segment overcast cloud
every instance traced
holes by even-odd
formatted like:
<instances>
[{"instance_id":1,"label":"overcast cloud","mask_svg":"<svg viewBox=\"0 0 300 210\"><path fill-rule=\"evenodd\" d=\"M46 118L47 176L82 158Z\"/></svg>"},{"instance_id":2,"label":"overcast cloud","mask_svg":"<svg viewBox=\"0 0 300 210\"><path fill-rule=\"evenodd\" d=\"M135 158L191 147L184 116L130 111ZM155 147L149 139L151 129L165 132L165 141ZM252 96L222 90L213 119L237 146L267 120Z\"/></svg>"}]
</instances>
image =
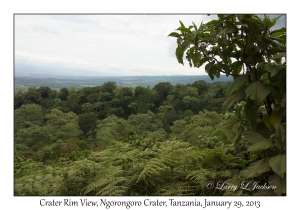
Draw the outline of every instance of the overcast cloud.
<instances>
[{"instance_id":1,"label":"overcast cloud","mask_svg":"<svg viewBox=\"0 0 300 210\"><path fill-rule=\"evenodd\" d=\"M115 75L120 76L129 75L202 75L206 72L202 69L190 68L186 61L184 67L177 62L175 55L176 43L176 39L167 35L179 27L179 19L187 26L193 22L199 25L202 21L206 22L215 17L204 15L15 15L15 73L22 73L31 72L34 68L36 73L75 75L89 75L108 76Z\"/></svg>"}]
</instances>

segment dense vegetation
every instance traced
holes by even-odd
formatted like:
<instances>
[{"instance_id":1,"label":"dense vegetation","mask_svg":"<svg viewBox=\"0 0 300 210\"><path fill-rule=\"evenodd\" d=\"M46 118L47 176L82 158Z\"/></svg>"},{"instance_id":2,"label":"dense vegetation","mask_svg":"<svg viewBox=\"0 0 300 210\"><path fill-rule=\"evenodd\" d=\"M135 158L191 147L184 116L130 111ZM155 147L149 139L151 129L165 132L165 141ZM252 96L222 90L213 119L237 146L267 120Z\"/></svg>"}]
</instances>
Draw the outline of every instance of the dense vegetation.
<instances>
[{"instance_id":1,"label":"dense vegetation","mask_svg":"<svg viewBox=\"0 0 300 210\"><path fill-rule=\"evenodd\" d=\"M72 87L53 90L48 87L30 88L25 92L15 92L14 131L15 136L14 151L14 187L15 195L286 195L286 134L286 75L285 50L285 28L273 31L269 29L277 22L266 17L262 19L254 15L218 15L219 19L198 26L185 27L180 21L180 27L169 35L177 38L176 57L181 64L185 55L191 66L199 67L204 64L208 75L213 79L223 73L234 78L233 83L207 83L201 80L188 85L173 85L168 82L160 82L152 88L118 86L113 82L107 82L100 86L78 89ZM227 190L207 187L207 182L225 183L229 186L240 186L247 181L249 189ZM253 189L255 182L259 185L276 186L272 189Z\"/></svg>"}]
</instances>

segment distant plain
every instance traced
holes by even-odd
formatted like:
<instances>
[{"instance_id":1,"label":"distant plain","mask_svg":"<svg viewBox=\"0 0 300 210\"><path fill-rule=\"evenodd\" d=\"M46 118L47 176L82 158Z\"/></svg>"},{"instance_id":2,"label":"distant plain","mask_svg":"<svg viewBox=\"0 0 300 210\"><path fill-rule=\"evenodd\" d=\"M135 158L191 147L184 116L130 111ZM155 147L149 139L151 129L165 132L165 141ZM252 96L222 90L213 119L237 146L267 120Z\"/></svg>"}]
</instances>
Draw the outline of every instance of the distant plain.
<instances>
[{"instance_id":1,"label":"distant plain","mask_svg":"<svg viewBox=\"0 0 300 210\"><path fill-rule=\"evenodd\" d=\"M73 86L79 89L86 87L100 86L106 82L115 82L119 86L135 87L137 86L148 87L153 88L158 82L169 82L173 85L180 84L187 85L199 80L203 80L208 83L215 82L228 82L232 81L232 77L226 77L225 75L221 75L220 78L216 78L212 81L209 76L205 75L183 76L184 75L172 76L115 76L97 77L85 76L87 77L79 76L69 76L71 77L63 76L55 76L35 75L25 74L23 75L15 75L14 80L14 84L15 90L26 89L29 87L36 87L47 86L53 89L67 88Z\"/></svg>"}]
</instances>

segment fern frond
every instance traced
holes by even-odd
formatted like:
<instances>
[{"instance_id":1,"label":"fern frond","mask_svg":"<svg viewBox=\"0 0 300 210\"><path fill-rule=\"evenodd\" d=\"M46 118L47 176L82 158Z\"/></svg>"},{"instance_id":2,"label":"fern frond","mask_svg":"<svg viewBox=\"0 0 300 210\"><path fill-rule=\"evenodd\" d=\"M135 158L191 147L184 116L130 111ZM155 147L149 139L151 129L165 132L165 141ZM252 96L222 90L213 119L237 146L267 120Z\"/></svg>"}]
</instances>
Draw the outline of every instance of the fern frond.
<instances>
[{"instance_id":1,"label":"fern frond","mask_svg":"<svg viewBox=\"0 0 300 210\"><path fill-rule=\"evenodd\" d=\"M231 176L231 172L227 170L223 171L219 171L217 172L217 176L221 178L230 178Z\"/></svg>"},{"instance_id":2,"label":"fern frond","mask_svg":"<svg viewBox=\"0 0 300 210\"><path fill-rule=\"evenodd\" d=\"M163 186L155 193L156 195L165 196L190 196L194 195L194 193L195 187L188 184L189 183L183 182L176 182L174 183L169 183Z\"/></svg>"},{"instance_id":3,"label":"fern frond","mask_svg":"<svg viewBox=\"0 0 300 210\"><path fill-rule=\"evenodd\" d=\"M166 164L164 159L156 158L154 158L149 161L141 172L136 182L136 183L140 181L142 178L144 181L148 178L150 178L154 176L155 175L160 175L160 173L164 171L169 169L169 168Z\"/></svg>"},{"instance_id":4,"label":"fern frond","mask_svg":"<svg viewBox=\"0 0 300 210\"><path fill-rule=\"evenodd\" d=\"M191 171L186 177L187 179L192 181L192 182L197 184L201 186L202 188L205 187L208 180L208 177L211 173L211 171L207 169L201 169L199 170Z\"/></svg>"},{"instance_id":5,"label":"fern frond","mask_svg":"<svg viewBox=\"0 0 300 210\"><path fill-rule=\"evenodd\" d=\"M122 186L127 186L123 184L129 180L125 177L123 177L124 171L119 167L111 167L104 172L106 173L101 174L97 180L91 183L86 187L82 190L82 195L86 195L90 193L95 193L95 195L117 195L114 193L118 193L122 192L119 190L123 189L122 194L124 194L125 193L127 188L123 188Z\"/></svg>"},{"instance_id":6,"label":"fern frond","mask_svg":"<svg viewBox=\"0 0 300 210\"><path fill-rule=\"evenodd\" d=\"M124 182L128 181L123 177L119 177L118 179L102 188L96 195L97 196L120 196L124 195L127 191L128 190L128 186L124 185L124 183ZM116 185L118 184L123 184L123 185Z\"/></svg>"}]
</instances>

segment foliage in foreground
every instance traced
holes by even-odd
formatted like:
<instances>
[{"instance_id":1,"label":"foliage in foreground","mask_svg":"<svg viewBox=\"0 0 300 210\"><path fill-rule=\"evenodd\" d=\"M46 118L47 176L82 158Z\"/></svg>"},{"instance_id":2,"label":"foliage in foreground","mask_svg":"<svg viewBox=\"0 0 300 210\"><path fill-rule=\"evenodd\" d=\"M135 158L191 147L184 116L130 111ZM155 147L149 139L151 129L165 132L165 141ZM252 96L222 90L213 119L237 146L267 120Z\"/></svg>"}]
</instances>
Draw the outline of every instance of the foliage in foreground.
<instances>
[{"instance_id":1,"label":"foliage in foreground","mask_svg":"<svg viewBox=\"0 0 300 210\"><path fill-rule=\"evenodd\" d=\"M183 64L183 56L185 52L190 66L199 67L205 64L205 70L212 80L222 73L233 76L234 82L228 87L226 92L228 98L224 101L222 109L223 115L235 103L235 113L227 114L229 121L226 125L232 127L232 132L236 134L233 141L236 146L236 156L243 155L250 165L241 171L234 181L241 182L245 180L254 179L277 186L275 193L280 195L285 194L286 176L286 140L285 136L286 124L286 28L271 30L279 17L271 19L265 15L263 19L255 15L240 15L218 15L218 20L213 20L198 27L194 24L186 28L182 22L177 30L181 33L174 32L168 35L177 38L178 46L176 50L176 56L179 63ZM269 192L261 190L260 194L268 194Z\"/></svg>"}]
</instances>

